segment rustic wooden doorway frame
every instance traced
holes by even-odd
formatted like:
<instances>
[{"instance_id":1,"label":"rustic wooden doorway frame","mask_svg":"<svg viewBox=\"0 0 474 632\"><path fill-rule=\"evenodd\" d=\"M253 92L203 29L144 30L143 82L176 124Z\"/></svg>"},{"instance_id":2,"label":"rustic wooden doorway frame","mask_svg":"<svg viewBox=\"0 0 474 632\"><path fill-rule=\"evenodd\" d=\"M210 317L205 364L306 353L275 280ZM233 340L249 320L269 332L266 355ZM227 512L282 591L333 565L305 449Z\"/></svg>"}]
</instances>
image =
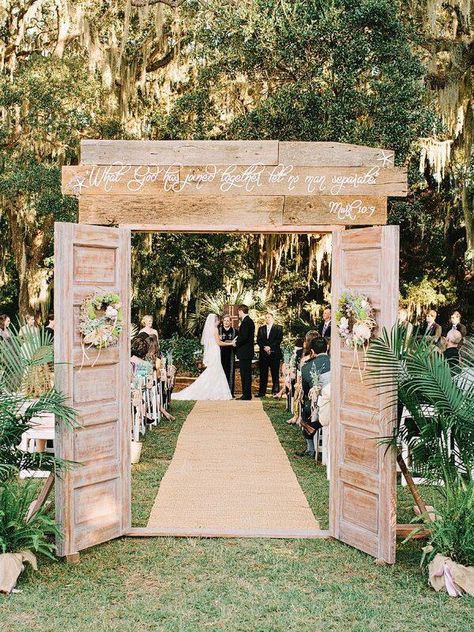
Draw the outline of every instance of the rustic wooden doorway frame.
<instances>
[{"instance_id":1,"label":"rustic wooden doorway frame","mask_svg":"<svg viewBox=\"0 0 474 632\"><path fill-rule=\"evenodd\" d=\"M404 197L407 193L406 169L394 166L394 152L389 150L337 143L262 141L99 141L81 141L81 165L63 167L62 192L79 197L79 224L93 229L94 225L116 226L130 237L131 232L292 234L325 233L342 236L346 227L383 226L387 220L387 200L389 196ZM377 272L381 291L388 291L383 276L383 256L380 251L385 239L373 240L381 231L358 231L361 241L357 248L369 252L371 272ZM359 545L361 532L341 534L341 539L389 562L394 562L394 550L378 555L376 549L368 550ZM373 479L366 473L343 483L364 489ZM391 271L394 266L393 256L397 236L391 231ZM361 274L359 286L363 291L367 277ZM385 309L384 325L387 325L387 314L393 312L393 299L390 310ZM74 396L74 387L65 390L67 397ZM338 453L347 449L344 436ZM120 535L141 535L124 529ZM357 255L348 253L351 245L347 243L348 260ZM353 448L349 446L347 455L353 459ZM359 520L355 512L345 518ZM352 436L360 430L354 422ZM374 263L374 251L378 251L378 263ZM354 492L348 492L348 498L356 499ZM364 526L369 530L374 526L367 522ZM331 534L338 533L333 524ZM336 328L333 314L333 333ZM73 548L63 554L74 553Z\"/></svg>"}]
</instances>

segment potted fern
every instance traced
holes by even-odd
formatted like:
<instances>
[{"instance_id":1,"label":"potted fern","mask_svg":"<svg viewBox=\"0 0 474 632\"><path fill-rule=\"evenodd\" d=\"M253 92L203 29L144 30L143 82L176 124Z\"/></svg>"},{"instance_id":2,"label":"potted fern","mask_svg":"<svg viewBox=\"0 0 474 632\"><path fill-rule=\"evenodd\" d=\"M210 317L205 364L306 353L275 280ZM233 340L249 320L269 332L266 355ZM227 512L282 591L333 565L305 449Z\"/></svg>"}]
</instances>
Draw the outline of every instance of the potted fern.
<instances>
[{"instance_id":1,"label":"potted fern","mask_svg":"<svg viewBox=\"0 0 474 632\"><path fill-rule=\"evenodd\" d=\"M26 560L36 566L36 554L53 557L55 548L54 539L58 534L54 518L50 517L45 506L32 513L31 506L38 492L37 483L33 481L19 481L19 471L40 469L44 471L54 472L67 465L50 454L43 452L29 452L21 447L22 434L34 426L36 416L45 413L53 414L63 423L74 424L74 411L66 405L64 396L52 388L49 375L52 365L52 345L42 332L33 332L22 335L22 340L16 333L12 337L12 342L0 344L0 578L0 591L11 592ZM39 375L48 377L42 383L39 379Z\"/></svg>"},{"instance_id":2,"label":"potted fern","mask_svg":"<svg viewBox=\"0 0 474 632\"><path fill-rule=\"evenodd\" d=\"M445 589L452 594L459 594L463 591L474 593L474 430L474 345L469 340L463 344L461 362L458 370L453 370L438 349L426 339L408 335L406 329L395 325L390 332L384 329L380 337L372 341L367 354L369 374L372 385L390 394L391 402L398 397L399 414L404 406L412 420L411 427L397 423L393 437L388 438L388 443L399 452L402 441L408 446L418 471L426 482L432 484L435 491L434 510L435 520L424 525L429 528L429 543L424 552L422 563L429 566L430 582L435 589Z\"/></svg>"}]
</instances>

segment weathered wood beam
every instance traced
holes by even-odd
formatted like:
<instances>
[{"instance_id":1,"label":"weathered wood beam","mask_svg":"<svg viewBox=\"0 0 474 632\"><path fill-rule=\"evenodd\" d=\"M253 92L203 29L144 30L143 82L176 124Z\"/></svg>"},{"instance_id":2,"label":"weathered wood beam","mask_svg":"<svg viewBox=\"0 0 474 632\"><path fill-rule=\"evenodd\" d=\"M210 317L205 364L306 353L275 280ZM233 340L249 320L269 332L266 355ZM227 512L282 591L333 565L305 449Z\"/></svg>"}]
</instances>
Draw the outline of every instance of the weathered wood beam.
<instances>
[{"instance_id":1,"label":"weathered wood beam","mask_svg":"<svg viewBox=\"0 0 474 632\"><path fill-rule=\"evenodd\" d=\"M231 198L215 196L181 196L171 193L165 193L158 196L143 196L139 197L114 195L88 196L81 196L79 200L79 214L81 223L113 225L118 224L152 224L170 225L186 227L192 225L207 225L225 227L230 226L243 229L248 225L259 225L274 226L282 224L283 206L283 196L245 197L237 197Z\"/></svg>"},{"instance_id":2,"label":"weathered wood beam","mask_svg":"<svg viewBox=\"0 0 474 632\"><path fill-rule=\"evenodd\" d=\"M67 195L99 195L107 193L138 196L160 194L166 191L184 195L254 196L278 195L295 196L342 196L403 197L407 195L407 176L405 168L383 169L376 167L295 167L281 164L277 166L249 165L244 166L228 165L219 166L213 165L185 167L174 165L83 165L62 167L62 192Z\"/></svg>"},{"instance_id":3,"label":"weathered wood beam","mask_svg":"<svg viewBox=\"0 0 474 632\"><path fill-rule=\"evenodd\" d=\"M264 226L270 231L282 226L317 225L363 225L382 224L386 222L386 198L356 198L345 196L334 197L322 196L295 198L280 196L246 196L238 197L177 195L172 192L153 196L135 196L109 195L81 196L79 200L79 222L87 224L119 225L128 224L151 224L186 228L204 226L246 231L249 227Z\"/></svg>"},{"instance_id":4,"label":"weathered wood beam","mask_svg":"<svg viewBox=\"0 0 474 632\"><path fill-rule=\"evenodd\" d=\"M396 524L396 532L397 538L406 538L416 529L421 525L414 523L410 523L406 524ZM423 539L428 537L431 531L427 528L421 528L412 537L412 539Z\"/></svg>"},{"instance_id":5,"label":"weathered wood beam","mask_svg":"<svg viewBox=\"0 0 474 632\"><path fill-rule=\"evenodd\" d=\"M141 165L166 165L179 164L185 166L213 164L220 165L247 165L251 164L268 165L278 165L278 141L137 141L129 140L125 141L107 140L82 140L81 145L81 164L98 165L126 164Z\"/></svg>"},{"instance_id":6,"label":"weathered wood beam","mask_svg":"<svg viewBox=\"0 0 474 632\"><path fill-rule=\"evenodd\" d=\"M249 225L243 229L235 226L217 226L209 224L183 226L170 224L149 224L133 223L120 225L134 232L157 233L171 233L204 234L214 233L227 234L231 233L238 234L319 234L332 233L336 231L344 230L344 225L303 225L299 226L281 225L270 226L266 225Z\"/></svg>"},{"instance_id":7,"label":"weathered wood beam","mask_svg":"<svg viewBox=\"0 0 474 632\"><path fill-rule=\"evenodd\" d=\"M279 141L279 162L286 164L292 164L296 166L332 166L337 167L380 166L384 168L390 168L394 166L394 154L392 150L342 143L330 142Z\"/></svg>"},{"instance_id":8,"label":"weathered wood beam","mask_svg":"<svg viewBox=\"0 0 474 632\"><path fill-rule=\"evenodd\" d=\"M341 196L303 196L299 197L285 196L283 219L283 224L295 225L310 224L314 222L350 225L374 225L387 224L387 197Z\"/></svg>"}]
</instances>

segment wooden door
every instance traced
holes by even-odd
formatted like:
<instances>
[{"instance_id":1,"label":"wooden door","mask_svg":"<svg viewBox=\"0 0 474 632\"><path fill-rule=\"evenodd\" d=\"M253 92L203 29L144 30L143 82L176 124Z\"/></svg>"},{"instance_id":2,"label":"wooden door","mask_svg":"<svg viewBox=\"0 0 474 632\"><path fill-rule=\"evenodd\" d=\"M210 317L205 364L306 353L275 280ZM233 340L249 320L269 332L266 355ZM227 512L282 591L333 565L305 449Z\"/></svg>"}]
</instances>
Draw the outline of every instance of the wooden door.
<instances>
[{"instance_id":1,"label":"wooden door","mask_svg":"<svg viewBox=\"0 0 474 632\"><path fill-rule=\"evenodd\" d=\"M335 316L339 298L345 289L366 294L376 310L377 332L383 327L390 328L396 321L398 308L399 230L395 225L342 231L333 233L332 292L333 310L331 357L332 410L330 432L331 454L330 527L331 536L389 563L394 563L396 531L396 470L394 452L380 444L380 438L390 435L396 415L396 409L387 409L387 397L364 383L354 359L353 351L343 346L336 329ZM363 353L359 352L360 364L363 370Z\"/></svg>"},{"instance_id":2,"label":"wooden door","mask_svg":"<svg viewBox=\"0 0 474 632\"><path fill-rule=\"evenodd\" d=\"M72 431L57 421L55 445L58 457L79 463L56 478L56 513L63 537L58 543L58 555L71 557L83 549L122 535L130 526L130 406L129 401L130 236L128 229L55 223L55 298L54 302L55 322L55 386L66 395L69 403L77 412L77 426ZM79 331L80 307L85 297L98 293L117 292L123 305L124 327L117 346L102 350L84 349Z\"/></svg>"}]
</instances>

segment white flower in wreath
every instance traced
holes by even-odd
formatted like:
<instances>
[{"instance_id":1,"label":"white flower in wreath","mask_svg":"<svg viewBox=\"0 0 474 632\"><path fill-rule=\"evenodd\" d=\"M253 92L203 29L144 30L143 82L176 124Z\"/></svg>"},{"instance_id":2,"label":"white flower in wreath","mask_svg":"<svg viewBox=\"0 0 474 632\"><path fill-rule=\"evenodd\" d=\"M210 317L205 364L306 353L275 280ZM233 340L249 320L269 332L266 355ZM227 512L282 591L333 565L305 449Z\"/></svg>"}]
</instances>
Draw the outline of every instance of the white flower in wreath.
<instances>
[{"instance_id":1,"label":"white flower in wreath","mask_svg":"<svg viewBox=\"0 0 474 632\"><path fill-rule=\"evenodd\" d=\"M371 334L371 330L369 326L362 322L360 323L356 323L353 328L354 337L359 338L361 342L370 340Z\"/></svg>"},{"instance_id":2,"label":"white flower in wreath","mask_svg":"<svg viewBox=\"0 0 474 632\"><path fill-rule=\"evenodd\" d=\"M339 325L341 330L348 330L349 326L349 321L346 317L342 317L340 320L340 325Z\"/></svg>"},{"instance_id":3,"label":"white flower in wreath","mask_svg":"<svg viewBox=\"0 0 474 632\"><path fill-rule=\"evenodd\" d=\"M110 305L108 305L106 309L105 316L109 319L114 320L118 315L118 311L114 306Z\"/></svg>"},{"instance_id":4,"label":"white flower in wreath","mask_svg":"<svg viewBox=\"0 0 474 632\"><path fill-rule=\"evenodd\" d=\"M361 301L361 307L364 309L368 307L369 305L368 301L364 299L364 300Z\"/></svg>"}]
</instances>

